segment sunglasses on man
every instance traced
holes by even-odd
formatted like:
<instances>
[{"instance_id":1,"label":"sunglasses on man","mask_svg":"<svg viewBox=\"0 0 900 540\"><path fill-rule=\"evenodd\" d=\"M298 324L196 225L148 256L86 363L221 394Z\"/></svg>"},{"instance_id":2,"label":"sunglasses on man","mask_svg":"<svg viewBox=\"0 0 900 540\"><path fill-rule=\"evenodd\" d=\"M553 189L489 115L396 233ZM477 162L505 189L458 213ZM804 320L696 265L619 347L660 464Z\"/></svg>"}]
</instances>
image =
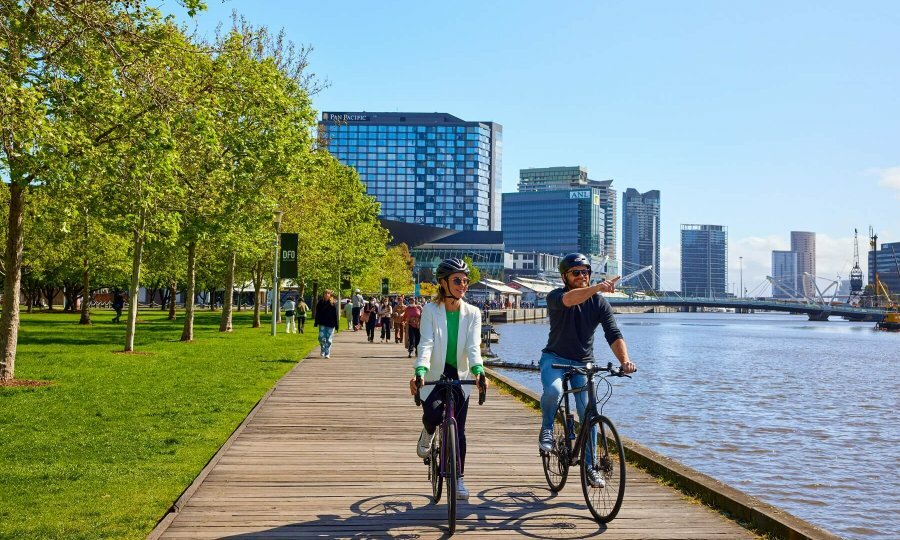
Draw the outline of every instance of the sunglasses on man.
<instances>
[{"instance_id":1,"label":"sunglasses on man","mask_svg":"<svg viewBox=\"0 0 900 540\"><path fill-rule=\"evenodd\" d=\"M574 270L570 270L569 273L576 277L583 276L590 276L593 270L589 269L576 269Z\"/></svg>"}]
</instances>

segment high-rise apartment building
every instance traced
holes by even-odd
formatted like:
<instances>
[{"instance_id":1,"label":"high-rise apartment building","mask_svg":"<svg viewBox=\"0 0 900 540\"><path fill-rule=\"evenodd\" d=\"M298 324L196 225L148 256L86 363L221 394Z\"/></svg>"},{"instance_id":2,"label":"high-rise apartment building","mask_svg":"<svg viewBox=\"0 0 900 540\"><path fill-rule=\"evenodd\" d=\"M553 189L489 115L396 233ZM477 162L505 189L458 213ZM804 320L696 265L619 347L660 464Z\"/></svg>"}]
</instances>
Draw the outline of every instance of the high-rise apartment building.
<instances>
[{"instance_id":1,"label":"high-rise apartment building","mask_svg":"<svg viewBox=\"0 0 900 540\"><path fill-rule=\"evenodd\" d=\"M797 282L799 294L809 297L814 297L816 293L814 278L816 271L816 241L815 232L791 231L791 251L797 253Z\"/></svg>"},{"instance_id":2,"label":"high-rise apartment building","mask_svg":"<svg viewBox=\"0 0 900 540\"><path fill-rule=\"evenodd\" d=\"M605 213L600 204L600 192L594 188L587 187L576 189L511 193L502 193L503 207L502 227L505 247L508 252L533 252L561 255L573 252L579 252L596 257L600 257L604 233Z\"/></svg>"},{"instance_id":3,"label":"high-rise apartment building","mask_svg":"<svg viewBox=\"0 0 900 540\"><path fill-rule=\"evenodd\" d=\"M319 123L320 134L332 154L343 163L356 169L369 194L374 196L381 205L381 218L457 230L500 231L501 192L502 125L492 122L468 122L446 113L370 113L324 112Z\"/></svg>"},{"instance_id":4,"label":"high-rise apartment building","mask_svg":"<svg viewBox=\"0 0 900 540\"><path fill-rule=\"evenodd\" d=\"M727 294L728 267L727 227L718 225L682 224L681 229L681 292L686 297L721 298Z\"/></svg>"},{"instance_id":5,"label":"high-rise apartment building","mask_svg":"<svg viewBox=\"0 0 900 540\"><path fill-rule=\"evenodd\" d=\"M771 276L778 285L772 287L772 298L792 298L798 296L797 265L797 253L792 251L784 251L772 250L772 272Z\"/></svg>"},{"instance_id":6,"label":"high-rise apartment building","mask_svg":"<svg viewBox=\"0 0 900 540\"><path fill-rule=\"evenodd\" d=\"M607 257L606 272L612 274L619 274L619 263L617 244L617 192L611 185L614 180L589 180L587 168L579 166L570 167L556 167L524 169L520 170L519 192L530 192L568 190L579 188L592 188L592 194L599 196L599 205L605 212L603 236L601 246L601 253Z\"/></svg>"},{"instance_id":7,"label":"high-rise apartment building","mask_svg":"<svg viewBox=\"0 0 900 540\"><path fill-rule=\"evenodd\" d=\"M623 266L622 273L627 275L641 267L652 266L651 270L622 283L622 285L645 289L660 290L660 190L653 190L643 193L629 187L623 195L622 251L621 258Z\"/></svg>"}]
</instances>

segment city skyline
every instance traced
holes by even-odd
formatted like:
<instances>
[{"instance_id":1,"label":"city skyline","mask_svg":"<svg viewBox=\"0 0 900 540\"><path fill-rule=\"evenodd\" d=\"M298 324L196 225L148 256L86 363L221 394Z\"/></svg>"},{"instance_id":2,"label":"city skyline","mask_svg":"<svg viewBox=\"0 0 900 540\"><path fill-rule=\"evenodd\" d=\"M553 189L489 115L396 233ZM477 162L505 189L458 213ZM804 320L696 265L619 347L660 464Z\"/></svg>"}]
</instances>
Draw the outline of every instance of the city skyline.
<instances>
[{"instance_id":1,"label":"city skyline","mask_svg":"<svg viewBox=\"0 0 900 540\"><path fill-rule=\"evenodd\" d=\"M237 1L209 4L209 10L190 20L176 2L163 2L164 9L211 38L218 23L228 24L232 10L245 14L252 23L285 29L287 38L313 47L310 68L331 84L312 100L317 110L446 111L464 118L487 118L504 126L503 192L514 192L520 168L583 164L597 178L614 178L618 187L665 191L667 208L661 223L662 289L677 289L680 281L680 223L721 223L729 225L729 276L737 276L741 256L745 287L752 291L771 270L771 251L789 250L788 231L807 230L817 232L817 274L847 279L852 263L853 228L866 232L871 224L885 243L900 240L900 221L894 217L900 201L900 157L895 145L900 107L895 95L900 82L900 59L888 51L900 49L898 5L886 1L858 5L831 4L820 9L770 2L741 5L699 2L685 6L658 2L650 6L571 3L549 9L545 3L485 4L462 1L452 13L427 4L402 2L385 9L358 2L340 2L341 32L331 23L336 5ZM474 9L485 19L504 21L488 32L470 21ZM868 257L864 247L860 259L865 274ZM579 83L560 85L576 74Z\"/></svg>"}]
</instances>

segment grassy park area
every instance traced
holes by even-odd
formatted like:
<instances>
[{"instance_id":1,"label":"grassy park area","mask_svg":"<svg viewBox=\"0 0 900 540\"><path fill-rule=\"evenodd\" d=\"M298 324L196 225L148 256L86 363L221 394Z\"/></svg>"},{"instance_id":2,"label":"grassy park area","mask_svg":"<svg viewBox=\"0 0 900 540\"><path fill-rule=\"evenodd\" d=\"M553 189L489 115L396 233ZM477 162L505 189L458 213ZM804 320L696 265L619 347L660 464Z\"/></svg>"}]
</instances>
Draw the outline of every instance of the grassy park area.
<instances>
[{"instance_id":1,"label":"grassy park area","mask_svg":"<svg viewBox=\"0 0 900 540\"><path fill-rule=\"evenodd\" d=\"M163 312L148 310L140 312L134 354L121 354L126 325L111 323L112 312L94 311L94 326L78 326L78 314L46 313L22 315L16 374L17 379L46 380L52 384L39 387L0 387L0 538L143 538L269 388L317 345L317 333L308 321L305 335L285 335L280 324L278 337L272 338L266 316L262 328L251 329L252 312L234 312L234 333L218 333L218 312L196 312L194 343L179 343L183 318L169 322Z\"/></svg>"}]
</instances>

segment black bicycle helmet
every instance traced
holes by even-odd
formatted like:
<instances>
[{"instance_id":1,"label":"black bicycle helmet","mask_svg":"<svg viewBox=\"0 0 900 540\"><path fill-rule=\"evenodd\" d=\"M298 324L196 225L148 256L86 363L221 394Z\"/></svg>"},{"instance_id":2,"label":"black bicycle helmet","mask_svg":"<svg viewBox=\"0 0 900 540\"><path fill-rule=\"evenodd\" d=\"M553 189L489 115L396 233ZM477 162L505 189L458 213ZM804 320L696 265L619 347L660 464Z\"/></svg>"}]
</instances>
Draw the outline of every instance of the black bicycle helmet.
<instances>
[{"instance_id":1,"label":"black bicycle helmet","mask_svg":"<svg viewBox=\"0 0 900 540\"><path fill-rule=\"evenodd\" d=\"M437 280L446 279L452 274L461 272L468 275L470 270L467 264L464 260L457 258L449 258L444 260L438 265L436 273Z\"/></svg>"},{"instance_id":2,"label":"black bicycle helmet","mask_svg":"<svg viewBox=\"0 0 900 540\"><path fill-rule=\"evenodd\" d=\"M580 253L571 253L566 255L561 259L558 267L560 273L563 278L568 271L577 266L586 266L590 268L590 263L587 257Z\"/></svg>"}]
</instances>

